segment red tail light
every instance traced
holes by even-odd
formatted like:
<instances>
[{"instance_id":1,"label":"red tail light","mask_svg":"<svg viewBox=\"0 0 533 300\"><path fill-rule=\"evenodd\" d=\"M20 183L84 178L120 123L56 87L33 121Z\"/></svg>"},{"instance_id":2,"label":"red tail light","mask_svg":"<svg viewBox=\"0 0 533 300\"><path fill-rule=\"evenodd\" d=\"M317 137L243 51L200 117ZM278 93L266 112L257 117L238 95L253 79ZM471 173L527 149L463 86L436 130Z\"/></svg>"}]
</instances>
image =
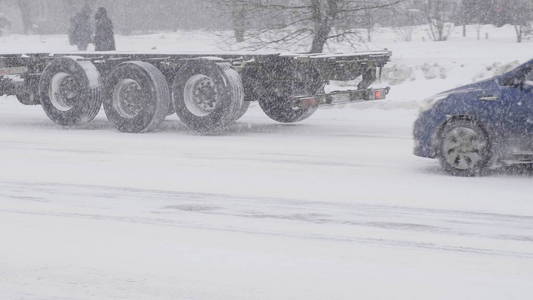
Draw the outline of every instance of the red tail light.
<instances>
[{"instance_id":1,"label":"red tail light","mask_svg":"<svg viewBox=\"0 0 533 300\"><path fill-rule=\"evenodd\" d=\"M375 90L374 93L374 99L379 100L386 98L384 96L384 91L382 90Z\"/></svg>"},{"instance_id":2,"label":"red tail light","mask_svg":"<svg viewBox=\"0 0 533 300\"><path fill-rule=\"evenodd\" d=\"M319 100L317 98L313 97L308 97L310 98L304 98L300 100L301 105L304 107L309 107L314 106L319 104Z\"/></svg>"}]
</instances>

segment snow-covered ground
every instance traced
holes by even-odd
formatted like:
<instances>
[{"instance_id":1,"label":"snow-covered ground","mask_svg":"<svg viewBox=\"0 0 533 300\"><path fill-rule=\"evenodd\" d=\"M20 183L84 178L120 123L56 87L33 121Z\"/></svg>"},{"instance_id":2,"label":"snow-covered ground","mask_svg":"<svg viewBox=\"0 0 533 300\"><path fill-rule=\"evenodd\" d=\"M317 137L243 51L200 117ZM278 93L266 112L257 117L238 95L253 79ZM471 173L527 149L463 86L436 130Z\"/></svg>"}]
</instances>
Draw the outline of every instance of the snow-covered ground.
<instances>
[{"instance_id":1,"label":"snow-covered ground","mask_svg":"<svg viewBox=\"0 0 533 300\"><path fill-rule=\"evenodd\" d=\"M530 59L532 43L514 44L511 28L490 29L490 41L456 38L441 44L418 39L410 43L396 42L390 32L378 33L373 47L387 47L395 53L392 65L413 67L411 79L395 85L389 102L354 105L322 110L302 124L282 125L269 120L256 106L222 136L199 136L188 130L171 116L157 132L146 134L124 134L116 132L102 114L90 125L66 129L54 125L38 107L23 107L12 97L0 98L0 299L294 299L530 299L533 295L533 191L532 174L513 175L501 171L484 178L455 178L444 175L434 161L413 157L411 129L417 114L416 101L434 93L489 75L499 66ZM218 50L212 35L197 32L118 37L121 50ZM65 51L66 38L61 36L0 37L3 51ZM427 75L437 71L437 79Z\"/></svg>"}]
</instances>

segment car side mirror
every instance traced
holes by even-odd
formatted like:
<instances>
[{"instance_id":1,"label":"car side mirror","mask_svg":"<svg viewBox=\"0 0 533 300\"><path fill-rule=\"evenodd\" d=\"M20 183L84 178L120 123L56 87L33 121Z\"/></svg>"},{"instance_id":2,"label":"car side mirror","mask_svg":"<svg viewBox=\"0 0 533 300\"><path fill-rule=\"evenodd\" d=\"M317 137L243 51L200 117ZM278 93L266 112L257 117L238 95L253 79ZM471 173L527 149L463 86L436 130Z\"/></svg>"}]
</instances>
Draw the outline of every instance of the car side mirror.
<instances>
[{"instance_id":1,"label":"car side mirror","mask_svg":"<svg viewBox=\"0 0 533 300\"><path fill-rule=\"evenodd\" d=\"M519 78L516 77L511 79L508 82L508 86L515 87L513 88L518 88L522 90L529 90L533 89L533 81L527 79L523 77Z\"/></svg>"},{"instance_id":2,"label":"car side mirror","mask_svg":"<svg viewBox=\"0 0 533 300\"><path fill-rule=\"evenodd\" d=\"M511 84L511 85L516 87L520 87L524 85L524 80L523 80L519 78L513 78Z\"/></svg>"},{"instance_id":3,"label":"car side mirror","mask_svg":"<svg viewBox=\"0 0 533 300\"><path fill-rule=\"evenodd\" d=\"M524 86L524 80L525 79L514 76L512 77L503 77L499 79L499 84L503 86L514 87L519 88L523 86Z\"/></svg>"}]
</instances>

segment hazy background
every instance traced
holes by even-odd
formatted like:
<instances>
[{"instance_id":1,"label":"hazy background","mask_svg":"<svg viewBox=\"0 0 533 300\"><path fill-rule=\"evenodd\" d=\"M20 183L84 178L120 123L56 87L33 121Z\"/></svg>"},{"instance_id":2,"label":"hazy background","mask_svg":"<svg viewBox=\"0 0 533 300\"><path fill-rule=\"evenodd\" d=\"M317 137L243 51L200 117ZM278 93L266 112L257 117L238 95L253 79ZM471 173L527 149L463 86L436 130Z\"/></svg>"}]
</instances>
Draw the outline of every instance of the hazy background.
<instances>
[{"instance_id":1,"label":"hazy background","mask_svg":"<svg viewBox=\"0 0 533 300\"><path fill-rule=\"evenodd\" d=\"M107 7L119 34L143 33L187 29L225 30L240 27L245 30L264 29L278 29L299 24L298 17L311 18L313 6L317 5L327 14L329 1L316 0L169 0L49 0L0 0L0 14L12 24L3 31L18 33L33 33L46 34L67 32L69 20L84 4L88 4L94 9L100 6ZM368 29L370 31L377 26L388 26L401 27L443 22L458 26L472 24L490 24L501 26L505 24L518 25L527 25L532 18L531 0L406 0L402 1L388 0L337 0L332 2L341 8L350 8L352 11L338 15L332 25L336 28L344 27Z\"/></svg>"}]
</instances>

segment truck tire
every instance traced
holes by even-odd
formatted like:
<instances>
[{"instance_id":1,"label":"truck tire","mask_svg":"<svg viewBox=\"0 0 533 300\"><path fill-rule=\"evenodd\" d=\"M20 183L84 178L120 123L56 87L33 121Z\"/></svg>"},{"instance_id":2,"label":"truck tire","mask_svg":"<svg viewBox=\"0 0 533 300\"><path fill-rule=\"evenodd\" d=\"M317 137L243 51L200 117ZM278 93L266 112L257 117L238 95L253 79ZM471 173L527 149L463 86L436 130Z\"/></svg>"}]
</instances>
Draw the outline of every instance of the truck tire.
<instances>
[{"instance_id":1,"label":"truck tire","mask_svg":"<svg viewBox=\"0 0 533 300\"><path fill-rule=\"evenodd\" d=\"M102 103L102 82L99 71L91 62L83 60L81 57L61 57L53 60L45 69L41 76L39 84L39 95L41 105L49 118L58 124L65 126L70 126L88 123L94 119L100 110Z\"/></svg>"},{"instance_id":2,"label":"truck tire","mask_svg":"<svg viewBox=\"0 0 533 300\"><path fill-rule=\"evenodd\" d=\"M30 92L20 92L16 94L17 99L21 104L26 105L40 105L40 101L37 93L33 91L28 91Z\"/></svg>"},{"instance_id":3,"label":"truck tire","mask_svg":"<svg viewBox=\"0 0 533 300\"><path fill-rule=\"evenodd\" d=\"M265 114L270 118L278 122L285 123L293 123L305 120L311 116L316 112L318 108L318 104L310 105L304 108L295 108L290 100L290 96L281 96L269 95L263 97L259 99L259 104Z\"/></svg>"},{"instance_id":4,"label":"truck tire","mask_svg":"<svg viewBox=\"0 0 533 300\"><path fill-rule=\"evenodd\" d=\"M311 103L304 107L296 107L291 99L292 96L303 95L314 95L323 90L324 85L319 71L315 68L311 66L306 66L306 68L296 72L288 70L270 70L263 68L256 71L256 74L252 74L255 82L247 84L248 90L256 97L263 112L270 118L278 122L285 123L293 123L305 120L314 114L318 108L318 103ZM298 80L294 80L295 77L303 77Z\"/></svg>"},{"instance_id":5,"label":"truck tire","mask_svg":"<svg viewBox=\"0 0 533 300\"><path fill-rule=\"evenodd\" d=\"M228 82L232 89L234 94L238 98L238 102L241 102L240 106L236 108L235 114L232 121L237 121L245 115L250 105L250 101L245 101L245 94L243 82L239 73L233 69L232 70L230 64L225 64L221 67L224 69L226 75L230 79Z\"/></svg>"},{"instance_id":6,"label":"truck tire","mask_svg":"<svg viewBox=\"0 0 533 300\"><path fill-rule=\"evenodd\" d=\"M190 128L201 133L208 133L221 130L234 121L243 114L244 107L244 91L240 76L236 71L232 69L230 64L211 61L196 61L188 64L179 70L179 74L174 80L172 86L172 98L176 112L181 121Z\"/></svg>"},{"instance_id":7,"label":"truck tire","mask_svg":"<svg viewBox=\"0 0 533 300\"><path fill-rule=\"evenodd\" d=\"M235 121L237 121L243 117L246 113L248 110L251 103L250 101L243 101L243 103L237 113L235 119Z\"/></svg>"},{"instance_id":8,"label":"truck tire","mask_svg":"<svg viewBox=\"0 0 533 300\"><path fill-rule=\"evenodd\" d=\"M15 85L14 89L14 93L20 103L24 105L40 105L39 86L40 76L33 76L30 78L24 78L24 85Z\"/></svg>"},{"instance_id":9,"label":"truck tire","mask_svg":"<svg viewBox=\"0 0 533 300\"><path fill-rule=\"evenodd\" d=\"M108 120L112 122L117 129L122 132L135 133L147 132L156 129L168 114L170 107L170 93L167 81L162 72L150 63L139 61L129 61L121 64L114 68L106 79L105 90L104 109Z\"/></svg>"}]
</instances>

